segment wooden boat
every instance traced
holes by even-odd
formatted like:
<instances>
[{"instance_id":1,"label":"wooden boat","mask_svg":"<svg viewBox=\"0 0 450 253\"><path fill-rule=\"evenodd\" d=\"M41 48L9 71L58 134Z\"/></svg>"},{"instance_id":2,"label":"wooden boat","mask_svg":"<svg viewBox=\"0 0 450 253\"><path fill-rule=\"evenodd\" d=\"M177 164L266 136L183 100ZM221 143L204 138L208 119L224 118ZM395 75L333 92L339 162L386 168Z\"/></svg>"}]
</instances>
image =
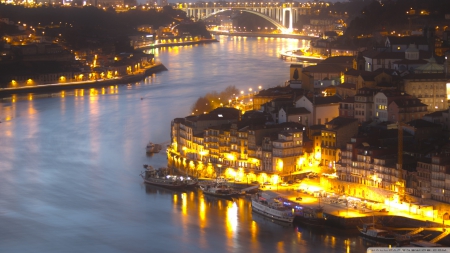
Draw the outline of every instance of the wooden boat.
<instances>
[{"instance_id":1,"label":"wooden boat","mask_svg":"<svg viewBox=\"0 0 450 253\"><path fill-rule=\"evenodd\" d=\"M302 207L302 209L297 212L296 215L295 221L297 221L303 224L311 226L317 226L321 227L326 225L326 219L323 210L324 209L320 206L314 208L310 207Z\"/></svg>"},{"instance_id":2,"label":"wooden boat","mask_svg":"<svg viewBox=\"0 0 450 253\"><path fill-rule=\"evenodd\" d=\"M252 199L252 210L265 216L272 219L284 222L293 223L294 219L293 211L291 206L285 206L282 200L275 193L271 192L262 192L264 193L254 195Z\"/></svg>"},{"instance_id":3,"label":"wooden boat","mask_svg":"<svg viewBox=\"0 0 450 253\"><path fill-rule=\"evenodd\" d=\"M144 165L145 171L141 172L140 176L144 179L144 182L150 184L167 188L176 189L182 189L186 187L186 183L184 183L175 176L175 177L168 174L166 169L162 168L158 169L154 169L153 167L148 165Z\"/></svg>"},{"instance_id":4,"label":"wooden boat","mask_svg":"<svg viewBox=\"0 0 450 253\"><path fill-rule=\"evenodd\" d=\"M150 142L149 142L146 147L146 153L156 153L160 152L160 151L162 148L163 147L159 144L157 144Z\"/></svg>"},{"instance_id":5,"label":"wooden boat","mask_svg":"<svg viewBox=\"0 0 450 253\"><path fill-rule=\"evenodd\" d=\"M375 223L366 223L368 224L363 224L363 228L358 228L359 231L361 235L369 239L381 242L388 243L395 243L396 241L396 235L387 230L379 229L375 228Z\"/></svg>"},{"instance_id":6,"label":"wooden boat","mask_svg":"<svg viewBox=\"0 0 450 253\"><path fill-rule=\"evenodd\" d=\"M218 182L214 182L212 183L203 185L199 185L199 186L201 190L204 194L218 197L227 198L235 197L239 195L240 193L229 186L225 183Z\"/></svg>"},{"instance_id":7,"label":"wooden boat","mask_svg":"<svg viewBox=\"0 0 450 253\"><path fill-rule=\"evenodd\" d=\"M179 184L183 185L185 189L192 189L197 187L198 185L198 179L191 177L187 175L186 176L182 176L170 174L170 169L168 168L159 168L158 171L162 171L161 172L166 178L170 178L171 180L179 182ZM144 165L143 167L148 170L150 167L150 170L153 169L152 166L148 165Z\"/></svg>"},{"instance_id":8,"label":"wooden boat","mask_svg":"<svg viewBox=\"0 0 450 253\"><path fill-rule=\"evenodd\" d=\"M185 183L185 188L190 189L197 188L198 186L198 179L187 176L186 177L180 176L179 178L184 185Z\"/></svg>"}]
</instances>

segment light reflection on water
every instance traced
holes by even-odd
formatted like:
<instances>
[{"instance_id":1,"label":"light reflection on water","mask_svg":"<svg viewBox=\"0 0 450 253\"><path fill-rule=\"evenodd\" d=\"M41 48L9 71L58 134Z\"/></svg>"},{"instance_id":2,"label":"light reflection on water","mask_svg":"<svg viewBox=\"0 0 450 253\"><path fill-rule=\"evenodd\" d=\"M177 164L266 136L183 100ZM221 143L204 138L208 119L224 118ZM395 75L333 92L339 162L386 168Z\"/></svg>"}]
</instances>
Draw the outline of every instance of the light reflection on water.
<instances>
[{"instance_id":1,"label":"light reflection on water","mask_svg":"<svg viewBox=\"0 0 450 253\"><path fill-rule=\"evenodd\" d=\"M228 200L209 198L196 191L176 192L142 184L139 174L144 163L157 167L165 166L167 162L164 152L151 156L145 155L145 146L149 140L167 145L170 139L170 122L175 118L189 115L191 106L198 97L213 91L219 92L231 84L244 91L261 85L265 88L281 85L288 77L290 63L278 59L278 52L283 49L302 47L305 43L290 39L249 38L241 37L220 37L220 43L160 49L154 53L169 70L147 78L138 84L110 86L100 88L69 90L53 94L35 94L11 97L0 101L0 225L0 252L232 252L363 252L367 246L358 237L332 232L281 225L252 213L249 201L245 199Z\"/></svg>"}]
</instances>

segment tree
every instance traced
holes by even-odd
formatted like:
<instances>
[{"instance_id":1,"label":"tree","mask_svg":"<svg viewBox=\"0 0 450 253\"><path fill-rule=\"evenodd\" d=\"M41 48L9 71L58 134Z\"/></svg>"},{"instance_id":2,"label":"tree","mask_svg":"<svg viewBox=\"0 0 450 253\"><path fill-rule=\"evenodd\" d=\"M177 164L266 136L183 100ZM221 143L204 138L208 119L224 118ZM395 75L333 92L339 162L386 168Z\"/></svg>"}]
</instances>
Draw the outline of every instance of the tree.
<instances>
[{"instance_id":1,"label":"tree","mask_svg":"<svg viewBox=\"0 0 450 253\"><path fill-rule=\"evenodd\" d=\"M299 76L298 70L297 67L294 71L293 75L293 79L296 80L298 80Z\"/></svg>"}]
</instances>

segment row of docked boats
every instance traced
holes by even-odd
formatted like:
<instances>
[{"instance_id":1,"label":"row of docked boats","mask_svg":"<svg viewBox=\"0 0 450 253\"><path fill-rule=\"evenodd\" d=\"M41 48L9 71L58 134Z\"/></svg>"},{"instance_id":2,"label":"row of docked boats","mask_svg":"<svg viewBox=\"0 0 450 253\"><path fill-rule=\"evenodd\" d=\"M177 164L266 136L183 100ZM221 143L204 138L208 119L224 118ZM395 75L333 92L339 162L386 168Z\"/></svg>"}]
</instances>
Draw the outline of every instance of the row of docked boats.
<instances>
[{"instance_id":1,"label":"row of docked boats","mask_svg":"<svg viewBox=\"0 0 450 253\"><path fill-rule=\"evenodd\" d=\"M302 206L297 203L285 199L277 193L270 191L263 191L252 195L251 200L252 211L262 215L272 220L284 223L293 223L294 220L307 225L314 226L325 226L327 221L321 206L315 208ZM144 165L145 170L140 174L144 181L149 184L172 189L186 189L199 187L203 194L216 197L228 199L240 196L249 191L237 190L225 182L219 180L199 183L197 179L186 176L171 175L168 168L160 168L156 169L149 165ZM360 235L370 240L400 246L409 246L422 247L420 246L436 247L441 245L421 240L424 236L420 234L412 234L402 235L396 234L391 231L375 226L375 222L363 224L362 228L358 228ZM255 185L248 190L259 187L259 185Z\"/></svg>"}]
</instances>

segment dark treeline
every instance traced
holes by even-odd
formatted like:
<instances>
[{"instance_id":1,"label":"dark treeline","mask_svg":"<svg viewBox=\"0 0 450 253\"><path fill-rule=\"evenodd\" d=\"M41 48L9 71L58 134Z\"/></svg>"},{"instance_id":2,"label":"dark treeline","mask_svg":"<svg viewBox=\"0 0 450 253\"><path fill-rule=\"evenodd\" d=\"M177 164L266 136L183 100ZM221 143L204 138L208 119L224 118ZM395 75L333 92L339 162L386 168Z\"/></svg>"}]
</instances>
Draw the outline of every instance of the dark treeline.
<instances>
[{"instance_id":1,"label":"dark treeline","mask_svg":"<svg viewBox=\"0 0 450 253\"><path fill-rule=\"evenodd\" d=\"M186 23L178 28L182 32L189 32L194 36L199 36L208 37L209 34L203 24L193 23L186 18L186 13L180 10L173 9L169 6L164 7L161 12L154 9L147 10L137 9L117 13L111 8L105 10L90 6L82 7L51 7L25 8L22 6L6 5L2 4L0 7L0 17L4 17L15 23L20 22L36 29L36 34L42 33L48 36L59 37L69 46L74 49L85 47L88 41L94 41L98 44L113 43L117 46L122 44L126 50L127 41L126 37L134 32L139 25L149 25L156 29L162 26L167 26L171 24ZM0 26L0 35L7 33L9 28L5 26Z\"/></svg>"},{"instance_id":2,"label":"dark treeline","mask_svg":"<svg viewBox=\"0 0 450 253\"><path fill-rule=\"evenodd\" d=\"M22 6L8 5L1 4L0 7L0 17L6 17L15 22L20 22L35 26L38 26L39 23L44 26L49 26L52 24L71 24L74 26L80 26L86 28L102 27L104 29L111 29L119 31L135 27L142 24L150 24L157 27L166 25L175 21L175 18L185 18L187 13L177 10L175 10L170 7L166 7L160 12L154 9L147 10L137 9L131 10L124 12L117 13L111 8L104 10L95 7L89 6L77 8L73 7L49 7L45 6L36 8L26 8Z\"/></svg>"},{"instance_id":3,"label":"dark treeline","mask_svg":"<svg viewBox=\"0 0 450 253\"><path fill-rule=\"evenodd\" d=\"M411 28L422 28L428 25L435 25L444 21L445 15L450 9L450 1L436 0L387 0L377 1L373 0L369 1L358 0L354 0L349 2L336 4L333 6L351 6L358 3L362 8L354 8L355 12L350 12L348 26L345 35L349 37L370 33L374 31L381 30L394 31L392 30L400 31ZM410 9L415 10L416 14L412 15L406 14ZM429 12L429 15L419 15L422 10Z\"/></svg>"},{"instance_id":4,"label":"dark treeline","mask_svg":"<svg viewBox=\"0 0 450 253\"><path fill-rule=\"evenodd\" d=\"M196 102L192 105L191 110L193 115L197 115L209 112L218 107L226 106L231 104L230 100L234 100L235 96L239 96L239 90L234 86L229 86L219 93L215 92L208 93L203 97L198 98Z\"/></svg>"}]
</instances>

